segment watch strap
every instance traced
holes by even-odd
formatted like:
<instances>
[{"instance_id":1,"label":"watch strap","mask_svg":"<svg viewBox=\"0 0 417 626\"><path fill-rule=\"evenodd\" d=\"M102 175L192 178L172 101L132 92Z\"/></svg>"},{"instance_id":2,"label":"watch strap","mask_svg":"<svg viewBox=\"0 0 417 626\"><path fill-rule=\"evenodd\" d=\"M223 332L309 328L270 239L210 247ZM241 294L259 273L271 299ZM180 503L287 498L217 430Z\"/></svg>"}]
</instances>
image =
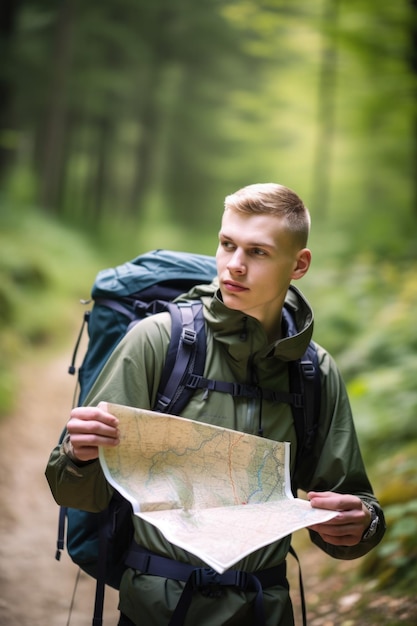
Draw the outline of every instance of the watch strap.
<instances>
[{"instance_id":1,"label":"watch strap","mask_svg":"<svg viewBox=\"0 0 417 626\"><path fill-rule=\"evenodd\" d=\"M368 527L365 531L362 537L362 541L366 541L370 539L370 538L374 536L378 528L379 518L376 511L374 506L364 501L363 503L368 510L371 516L371 521Z\"/></svg>"}]
</instances>

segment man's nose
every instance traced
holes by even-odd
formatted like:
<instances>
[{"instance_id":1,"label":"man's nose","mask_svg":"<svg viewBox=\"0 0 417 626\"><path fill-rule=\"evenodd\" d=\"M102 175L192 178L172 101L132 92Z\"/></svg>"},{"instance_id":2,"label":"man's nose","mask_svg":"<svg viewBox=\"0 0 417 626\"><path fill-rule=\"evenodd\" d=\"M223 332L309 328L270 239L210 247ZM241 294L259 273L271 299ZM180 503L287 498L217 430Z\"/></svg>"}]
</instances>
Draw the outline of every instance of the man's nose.
<instances>
[{"instance_id":1,"label":"man's nose","mask_svg":"<svg viewBox=\"0 0 417 626\"><path fill-rule=\"evenodd\" d=\"M236 249L233 254L230 258L227 266L229 271L233 272L244 273L246 270L246 268L243 251Z\"/></svg>"}]
</instances>

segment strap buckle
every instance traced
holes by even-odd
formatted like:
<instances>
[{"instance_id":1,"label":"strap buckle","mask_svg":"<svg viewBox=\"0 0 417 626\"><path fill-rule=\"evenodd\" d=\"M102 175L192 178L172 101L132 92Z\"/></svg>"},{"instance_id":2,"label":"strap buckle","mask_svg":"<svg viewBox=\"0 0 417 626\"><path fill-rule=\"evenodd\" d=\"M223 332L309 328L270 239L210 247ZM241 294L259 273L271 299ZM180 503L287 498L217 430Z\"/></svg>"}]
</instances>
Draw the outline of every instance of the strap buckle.
<instances>
[{"instance_id":1,"label":"strap buckle","mask_svg":"<svg viewBox=\"0 0 417 626\"><path fill-rule=\"evenodd\" d=\"M304 406L304 401L303 394L299 394L295 393L293 394L292 395L293 401L292 403L294 407L299 408L303 408Z\"/></svg>"},{"instance_id":2,"label":"strap buckle","mask_svg":"<svg viewBox=\"0 0 417 626\"><path fill-rule=\"evenodd\" d=\"M235 586L243 590L247 589L249 584L250 574L243 570L237 570L233 573L235 573Z\"/></svg>"},{"instance_id":3,"label":"strap buckle","mask_svg":"<svg viewBox=\"0 0 417 626\"><path fill-rule=\"evenodd\" d=\"M181 338L183 343L187 345L192 345L196 342L197 334L195 330L188 328L184 328L182 332Z\"/></svg>"},{"instance_id":4,"label":"strap buckle","mask_svg":"<svg viewBox=\"0 0 417 626\"><path fill-rule=\"evenodd\" d=\"M302 372L305 378L309 380L314 380L315 376L315 368L314 364L310 361L301 361L300 365L301 365Z\"/></svg>"},{"instance_id":5,"label":"strap buckle","mask_svg":"<svg viewBox=\"0 0 417 626\"><path fill-rule=\"evenodd\" d=\"M238 383L231 383L233 390L232 394L233 396L249 398L256 398L260 397L260 392L259 388L253 385L244 384Z\"/></svg>"},{"instance_id":6,"label":"strap buckle","mask_svg":"<svg viewBox=\"0 0 417 626\"><path fill-rule=\"evenodd\" d=\"M200 382L202 378L200 375L194 374L189 374L187 378L186 385L187 388L195 390L195 389L199 388L199 382Z\"/></svg>"},{"instance_id":7,"label":"strap buckle","mask_svg":"<svg viewBox=\"0 0 417 626\"><path fill-rule=\"evenodd\" d=\"M221 575L210 568L196 568L193 573L194 580L193 581L193 588L201 593L203 596L213 598L220 598L223 594Z\"/></svg>"}]
</instances>

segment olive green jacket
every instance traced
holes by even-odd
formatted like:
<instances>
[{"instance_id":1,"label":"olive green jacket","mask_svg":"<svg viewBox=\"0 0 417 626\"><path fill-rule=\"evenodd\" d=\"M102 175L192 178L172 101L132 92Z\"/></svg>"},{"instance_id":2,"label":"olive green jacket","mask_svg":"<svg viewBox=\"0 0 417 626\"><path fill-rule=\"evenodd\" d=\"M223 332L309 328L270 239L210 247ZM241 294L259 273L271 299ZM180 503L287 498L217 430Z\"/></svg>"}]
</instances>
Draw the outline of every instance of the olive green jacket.
<instances>
[{"instance_id":1,"label":"olive green jacket","mask_svg":"<svg viewBox=\"0 0 417 626\"><path fill-rule=\"evenodd\" d=\"M296 437L290 406L263 400L240 398L213 391L198 390L180 415L184 417L257 435L261 418L264 437L274 440L291 442L291 475L300 490L332 491L356 495L380 510L365 471L356 435L347 394L339 372L331 356L321 347L317 345L322 387L320 421L312 455L295 469ZM286 301L292 312L299 333L269 343L263 328L256 319L226 307L217 293L213 294L213 285L194 288L186 297L202 299L206 324L207 350L204 377L239 383L258 383L262 388L288 390L288 361L303 356L312 336L313 315L310 307L299 291L291 285ZM102 401L146 408L154 407L170 335L170 317L167 312L146 319L132 329L116 348L87 398L86 404L95 405ZM57 446L51 455L46 472L53 495L59 504L90 511L98 511L106 507L113 491L106 481L98 461L76 465L64 452L62 446ZM128 571L123 580L120 592L120 608L136 623L145 626L160 626L167 624L181 592L182 583ZM204 626L226 624L252 624L251 595L227 587L222 598L208 598L201 595L196 596L187 615L186 624ZM194 556L167 542L155 527L134 516L135 540L147 548L165 556L198 565L204 565ZM290 536L251 554L234 567L252 572L274 566L285 560L290 541ZM293 620L287 591L279 586L263 591L268 625L292 626ZM334 558L351 559L364 555L382 539L385 524L381 521L377 534L370 540L351 547L334 546L326 543L314 532L310 532L312 541ZM234 530L225 528L232 541Z\"/></svg>"}]
</instances>

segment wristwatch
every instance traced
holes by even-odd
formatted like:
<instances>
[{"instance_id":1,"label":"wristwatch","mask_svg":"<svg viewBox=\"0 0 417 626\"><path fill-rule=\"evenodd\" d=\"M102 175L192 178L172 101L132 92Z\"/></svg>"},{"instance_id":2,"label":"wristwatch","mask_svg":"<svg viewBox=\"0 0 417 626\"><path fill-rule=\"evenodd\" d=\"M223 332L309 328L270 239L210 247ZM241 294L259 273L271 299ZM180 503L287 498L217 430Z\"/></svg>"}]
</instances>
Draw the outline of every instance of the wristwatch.
<instances>
[{"instance_id":1,"label":"wristwatch","mask_svg":"<svg viewBox=\"0 0 417 626\"><path fill-rule=\"evenodd\" d=\"M379 522L379 518L375 509L373 505L363 501L363 503L368 510L371 516L371 521L369 526L362 536L362 541L366 541L370 539L370 538L374 536L377 530Z\"/></svg>"}]
</instances>

